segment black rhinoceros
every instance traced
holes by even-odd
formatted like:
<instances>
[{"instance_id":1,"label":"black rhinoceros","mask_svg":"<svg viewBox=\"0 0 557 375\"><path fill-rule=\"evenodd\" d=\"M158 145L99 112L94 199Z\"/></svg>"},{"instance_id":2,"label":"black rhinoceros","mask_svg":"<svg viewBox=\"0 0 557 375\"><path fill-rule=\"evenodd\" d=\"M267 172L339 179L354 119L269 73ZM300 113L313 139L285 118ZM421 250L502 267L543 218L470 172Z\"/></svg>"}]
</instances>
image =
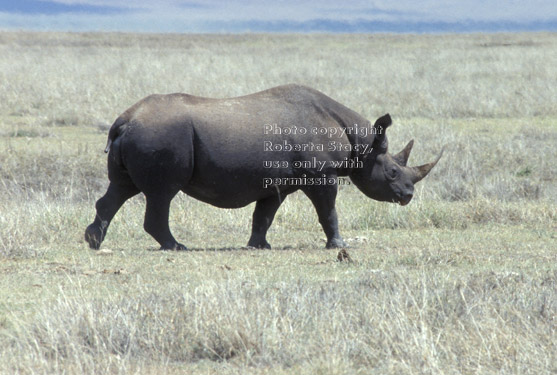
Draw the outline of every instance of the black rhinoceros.
<instances>
[{"instance_id":1,"label":"black rhinoceros","mask_svg":"<svg viewBox=\"0 0 557 375\"><path fill-rule=\"evenodd\" d=\"M426 176L439 160L417 167L406 167L413 140L397 155L388 154L385 131L392 121L388 114L381 117L372 125L368 120L317 90L298 85L284 85L242 97L222 99L203 98L185 94L151 95L138 102L116 119L109 132L107 145L109 186L105 195L96 202L96 216L85 232L85 239L93 249L98 249L115 214L126 200L142 191L146 198L144 229L165 249L187 249L178 243L170 232L168 222L170 202L179 190L201 201L223 208L237 208L256 202L248 247L271 248L265 237L278 208L288 195L298 190L303 191L312 202L327 238L327 248L346 246L339 233L335 206L339 177L347 176L365 195L376 200L408 204L413 195L414 184Z\"/></svg>"}]
</instances>

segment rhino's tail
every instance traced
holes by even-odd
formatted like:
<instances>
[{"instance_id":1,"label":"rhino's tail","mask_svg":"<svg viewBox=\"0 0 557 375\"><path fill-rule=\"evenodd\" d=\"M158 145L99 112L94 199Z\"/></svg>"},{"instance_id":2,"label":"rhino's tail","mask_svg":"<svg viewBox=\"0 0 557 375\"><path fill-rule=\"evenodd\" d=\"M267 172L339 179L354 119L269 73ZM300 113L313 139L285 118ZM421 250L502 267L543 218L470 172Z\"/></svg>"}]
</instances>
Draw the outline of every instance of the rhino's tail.
<instances>
[{"instance_id":1,"label":"rhino's tail","mask_svg":"<svg viewBox=\"0 0 557 375\"><path fill-rule=\"evenodd\" d=\"M107 153L109 152L112 145L116 138L122 134L125 128L123 125L127 125L128 119L122 116L121 116L116 119L116 120L111 127L108 134L108 138L106 146L104 152Z\"/></svg>"}]
</instances>

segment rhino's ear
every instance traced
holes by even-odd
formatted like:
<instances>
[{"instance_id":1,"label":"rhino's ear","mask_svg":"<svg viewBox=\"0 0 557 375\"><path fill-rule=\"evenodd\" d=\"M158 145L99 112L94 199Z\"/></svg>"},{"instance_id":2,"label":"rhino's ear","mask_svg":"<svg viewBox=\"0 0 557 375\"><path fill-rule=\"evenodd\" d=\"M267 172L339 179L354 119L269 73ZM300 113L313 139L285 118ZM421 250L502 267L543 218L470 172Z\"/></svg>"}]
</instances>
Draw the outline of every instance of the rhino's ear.
<instances>
[{"instance_id":1,"label":"rhino's ear","mask_svg":"<svg viewBox=\"0 0 557 375\"><path fill-rule=\"evenodd\" d=\"M386 128L392 124L392 120L389 114L385 114L385 115L377 119L374 125L374 131L375 139L373 143L373 147L381 153L386 153L388 148L388 141L386 135Z\"/></svg>"},{"instance_id":2,"label":"rhino's ear","mask_svg":"<svg viewBox=\"0 0 557 375\"><path fill-rule=\"evenodd\" d=\"M392 124L392 120L389 114L385 114L385 115L377 119L374 125L374 127L376 130L376 134L379 135L385 135L386 128L390 126Z\"/></svg>"},{"instance_id":3,"label":"rhino's ear","mask_svg":"<svg viewBox=\"0 0 557 375\"><path fill-rule=\"evenodd\" d=\"M395 155L393 155L393 159L400 165L402 166L406 166L407 164L408 159L414 143L414 140L411 140L402 151Z\"/></svg>"}]
</instances>

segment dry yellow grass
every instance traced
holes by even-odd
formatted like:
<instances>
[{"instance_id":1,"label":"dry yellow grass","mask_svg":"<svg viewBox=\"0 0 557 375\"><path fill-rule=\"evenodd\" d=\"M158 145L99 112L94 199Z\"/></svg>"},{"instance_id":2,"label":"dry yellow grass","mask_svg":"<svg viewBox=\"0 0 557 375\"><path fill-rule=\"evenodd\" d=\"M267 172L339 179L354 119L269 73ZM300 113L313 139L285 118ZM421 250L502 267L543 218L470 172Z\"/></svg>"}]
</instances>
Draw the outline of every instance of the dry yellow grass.
<instances>
[{"instance_id":1,"label":"dry yellow grass","mask_svg":"<svg viewBox=\"0 0 557 375\"><path fill-rule=\"evenodd\" d=\"M0 33L0 308L0 373L97 373L334 374L369 373L392 374L553 374L557 372L557 155L554 148L557 140L557 34L522 34L427 36L375 35L224 35L216 36L101 34ZM291 195L280 209L268 237L275 250L243 250L249 234L252 207L236 210L221 210L179 195L171 207L171 227L177 238L195 251L162 253L142 228L144 204L141 195L127 202L112 224L100 255L88 249L81 236L94 214L94 204L107 186L104 148L107 127L119 113L147 94L179 91L217 97L240 95L288 82L303 83L321 90L371 119L389 111L396 121L389 133L392 148L398 150L412 137L417 141L410 163L426 162L445 144L448 152L432 174L419 184L414 201L407 208L370 201L351 185L340 190L338 205L341 232L350 244L351 262L336 262L337 251L324 249L324 237L309 201L302 195Z\"/></svg>"}]
</instances>

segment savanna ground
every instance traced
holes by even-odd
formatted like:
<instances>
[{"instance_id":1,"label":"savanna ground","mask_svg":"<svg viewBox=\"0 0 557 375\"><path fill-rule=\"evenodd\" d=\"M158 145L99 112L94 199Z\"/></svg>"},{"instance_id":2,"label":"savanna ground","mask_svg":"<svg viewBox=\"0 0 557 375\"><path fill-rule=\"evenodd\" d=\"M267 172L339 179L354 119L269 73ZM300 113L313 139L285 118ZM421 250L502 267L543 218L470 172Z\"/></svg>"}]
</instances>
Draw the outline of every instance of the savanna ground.
<instances>
[{"instance_id":1,"label":"savanna ground","mask_svg":"<svg viewBox=\"0 0 557 375\"><path fill-rule=\"evenodd\" d=\"M1 32L0 41L0 373L125 374L129 373L302 374L556 374L557 366L557 34L439 35L434 36L370 35L220 35L216 36L170 35L17 33ZM324 237L310 202L301 193L289 197L280 209L268 236L274 250L246 249L253 206L237 210L217 209L179 194L171 207L171 227L177 239L195 251L179 252L157 251L157 244L142 229L144 202L140 195L129 201L114 219L100 253L88 249L82 238L84 229L94 218L94 203L107 189L105 143L108 126L127 107L150 93L185 92L203 96L226 97L245 94L293 81L315 87L372 120L389 111L395 121L389 132L391 151L398 151L413 137L416 141L410 164L427 163L447 144L444 157L428 177L418 185L413 202L405 207L371 201L352 186L342 187L337 200L341 232L350 244L351 262L337 262L337 250L324 250Z\"/></svg>"}]
</instances>

